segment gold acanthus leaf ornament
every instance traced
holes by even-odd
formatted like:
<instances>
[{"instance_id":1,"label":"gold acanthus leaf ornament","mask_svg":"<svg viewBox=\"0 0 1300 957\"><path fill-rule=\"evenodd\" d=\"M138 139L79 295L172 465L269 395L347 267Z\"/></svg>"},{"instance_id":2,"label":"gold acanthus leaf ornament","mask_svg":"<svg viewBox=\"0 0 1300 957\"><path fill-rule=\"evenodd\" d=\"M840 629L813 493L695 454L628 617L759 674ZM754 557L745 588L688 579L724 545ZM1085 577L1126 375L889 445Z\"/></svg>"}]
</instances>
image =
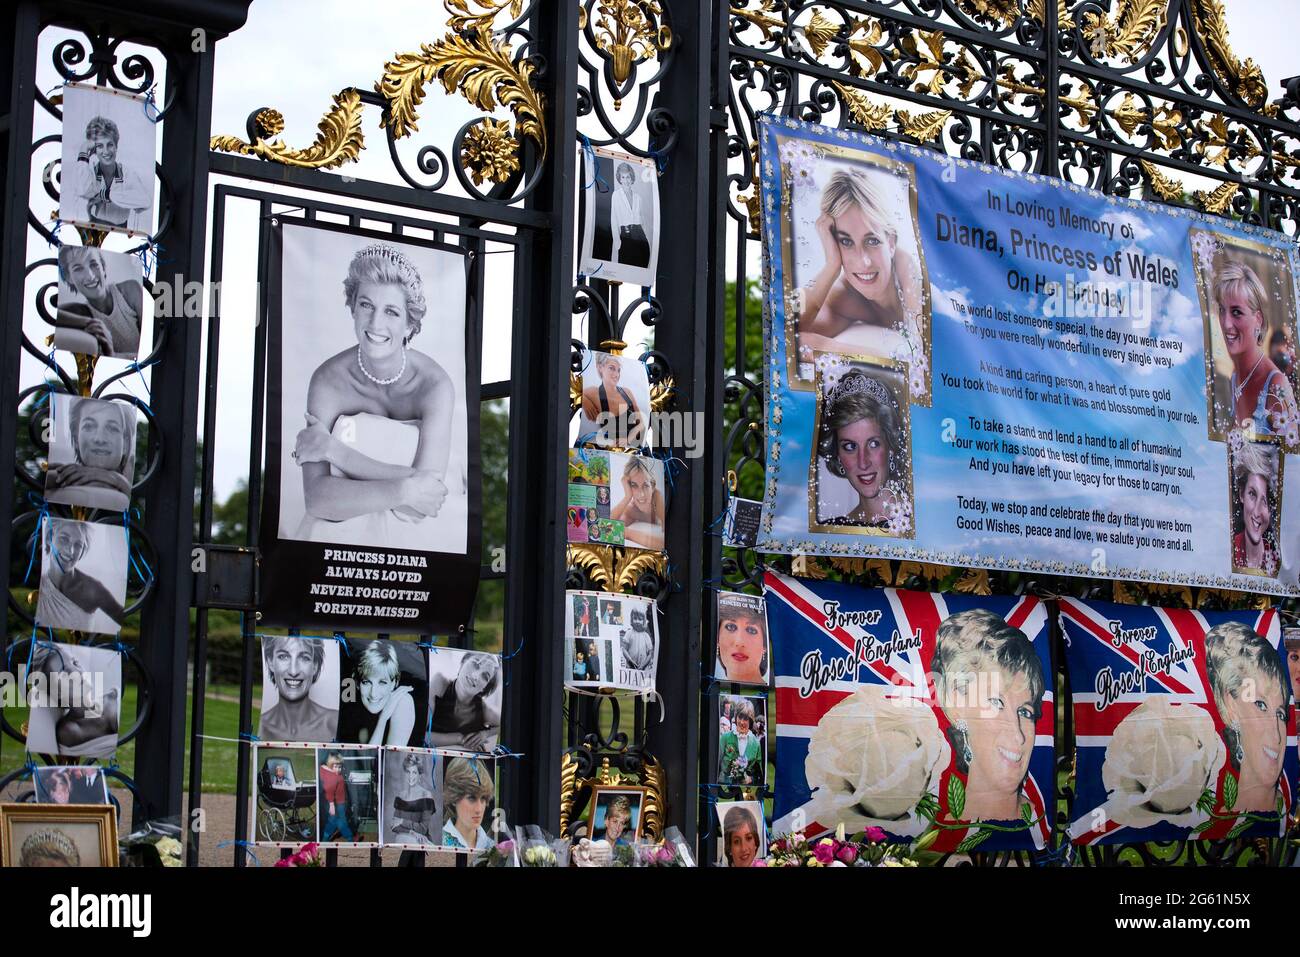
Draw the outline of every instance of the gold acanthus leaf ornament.
<instances>
[{"instance_id":1,"label":"gold acanthus leaf ornament","mask_svg":"<svg viewBox=\"0 0 1300 957\"><path fill-rule=\"evenodd\" d=\"M559 832L561 836L569 836L570 818L574 801L578 787L578 762L576 756L571 752L567 751L562 755L560 773L560 809Z\"/></svg>"},{"instance_id":2,"label":"gold acanthus leaf ornament","mask_svg":"<svg viewBox=\"0 0 1300 957\"><path fill-rule=\"evenodd\" d=\"M601 590L611 590L615 578L614 557L612 549L608 546L585 544L571 544L566 546L566 567L581 569L590 581Z\"/></svg>"},{"instance_id":3,"label":"gold acanthus leaf ornament","mask_svg":"<svg viewBox=\"0 0 1300 957\"><path fill-rule=\"evenodd\" d=\"M839 32L839 27L822 13L819 8L814 8L811 18L801 29L805 39L814 56L820 58L827 47Z\"/></svg>"},{"instance_id":4,"label":"gold acanthus leaf ornament","mask_svg":"<svg viewBox=\"0 0 1300 957\"><path fill-rule=\"evenodd\" d=\"M1232 201L1239 189L1239 183L1225 182L1212 191L1198 191L1194 193L1194 197L1199 206L1206 212L1218 215L1224 214L1230 207Z\"/></svg>"},{"instance_id":5,"label":"gold acanthus leaf ornament","mask_svg":"<svg viewBox=\"0 0 1300 957\"><path fill-rule=\"evenodd\" d=\"M1085 13L1080 29L1095 57L1116 57L1135 62L1145 55L1164 27L1170 0L1120 0L1117 12L1107 14Z\"/></svg>"},{"instance_id":6,"label":"gold acanthus leaf ornament","mask_svg":"<svg viewBox=\"0 0 1300 957\"><path fill-rule=\"evenodd\" d=\"M1192 10L1197 32L1202 39L1213 71L1225 88L1249 107L1258 109L1263 106L1267 96L1267 86L1260 68L1248 57L1244 62L1237 58L1230 45L1224 7L1220 0L1192 0Z\"/></svg>"},{"instance_id":7,"label":"gold acanthus leaf ornament","mask_svg":"<svg viewBox=\"0 0 1300 957\"><path fill-rule=\"evenodd\" d=\"M478 109L491 113L499 104L512 110L517 126L517 135L531 138L537 145L544 161L547 151L543 98L532 86L533 64L525 58L513 61L508 43L494 40L488 27L482 24L477 31L467 35L453 34L431 44L422 44L419 52L400 54L386 64L376 90L388 103L382 123L391 130L395 138L403 138L417 130L418 108L424 98L426 84L439 79L448 93L459 91Z\"/></svg>"},{"instance_id":8,"label":"gold acanthus leaf ornament","mask_svg":"<svg viewBox=\"0 0 1300 957\"><path fill-rule=\"evenodd\" d=\"M1167 202L1181 199L1183 192L1183 187L1181 183L1164 173L1154 164L1146 160L1140 160L1140 164L1153 191L1163 200Z\"/></svg>"},{"instance_id":9,"label":"gold acanthus leaf ornament","mask_svg":"<svg viewBox=\"0 0 1300 957\"><path fill-rule=\"evenodd\" d=\"M662 579L666 577L666 565L667 559L665 553L634 549L626 549L615 557L616 586L614 590L619 591L634 590L640 577L650 571Z\"/></svg>"},{"instance_id":10,"label":"gold acanthus leaf ornament","mask_svg":"<svg viewBox=\"0 0 1300 957\"><path fill-rule=\"evenodd\" d=\"M841 96L850 116L856 123L869 130L882 131L887 129L894 111L888 104L872 102L865 93L837 81L832 81L833 86Z\"/></svg>"},{"instance_id":11,"label":"gold acanthus leaf ornament","mask_svg":"<svg viewBox=\"0 0 1300 957\"><path fill-rule=\"evenodd\" d=\"M650 398L652 412L665 412L675 399L675 388L673 376L665 376L651 387Z\"/></svg>"},{"instance_id":12,"label":"gold acanthus leaf ornament","mask_svg":"<svg viewBox=\"0 0 1300 957\"><path fill-rule=\"evenodd\" d=\"M896 117L904 132L922 142L928 142L939 135L948 119L952 116L952 110L936 110L920 113L914 116L903 110L896 110Z\"/></svg>"},{"instance_id":13,"label":"gold acanthus leaf ornament","mask_svg":"<svg viewBox=\"0 0 1300 957\"><path fill-rule=\"evenodd\" d=\"M461 31L476 30L486 25L490 25L501 12L508 8L512 19L517 19L523 12L524 0L444 0L444 6L450 14L447 23L450 30Z\"/></svg>"},{"instance_id":14,"label":"gold acanthus leaf ornament","mask_svg":"<svg viewBox=\"0 0 1300 957\"><path fill-rule=\"evenodd\" d=\"M283 130L283 119L277 110L265 109L256 114L253 124L259 135L250 143L230 135L213 136L210 141L210 149L252 156L290 166L314 169L331 169L356 160L364 145L364 135L361 128L363 110L359 92L352 87L335 94L332 107L319 122L317 139L306 149L295 149L274 138Z\"/></svg>"}]
</instances>

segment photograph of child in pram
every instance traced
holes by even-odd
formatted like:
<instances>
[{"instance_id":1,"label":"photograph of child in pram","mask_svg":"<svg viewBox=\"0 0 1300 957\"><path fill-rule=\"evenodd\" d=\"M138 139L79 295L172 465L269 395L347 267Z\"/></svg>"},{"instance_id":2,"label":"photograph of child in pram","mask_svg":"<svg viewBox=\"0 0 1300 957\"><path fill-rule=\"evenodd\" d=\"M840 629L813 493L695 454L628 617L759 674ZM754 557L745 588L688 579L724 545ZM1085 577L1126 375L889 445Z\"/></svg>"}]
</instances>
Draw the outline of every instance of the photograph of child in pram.
<instances>
[{"instance_id":1,"label":"photograph of child in pram","mask_svg":"<svg viewBox=\"0 0 1300 957\"><path fill-rule=\"evenodd\" d=\"M256 838L259 843L298 845L315 839L317 790L314 768L314 747L296 749L282 748L263 749L259 755L260 765L257 775L256 802Z\"/></svg>"}]
</instances>

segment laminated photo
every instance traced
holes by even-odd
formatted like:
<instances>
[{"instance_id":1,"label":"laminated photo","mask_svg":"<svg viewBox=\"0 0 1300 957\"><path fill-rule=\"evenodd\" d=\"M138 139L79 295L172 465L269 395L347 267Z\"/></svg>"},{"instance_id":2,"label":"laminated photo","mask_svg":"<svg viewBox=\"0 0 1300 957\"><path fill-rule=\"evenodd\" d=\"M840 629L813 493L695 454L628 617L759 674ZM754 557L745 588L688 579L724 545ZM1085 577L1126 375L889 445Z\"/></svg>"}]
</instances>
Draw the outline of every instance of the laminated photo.
<instances>
[{"instance_id":1,"label":"laminated photo","mask_svg":"<svg viewBox=\"0 0 1300 957\"><path fill-rule=\"evenodd\" d=\"M110 759L116 751L121 724L122 674L121 654L114 648L98 648L37 640L31 655L28 692L29 715L26 749L32 753Z\"/></svg>"},{"instance_id":2,"label":"laminated photo","mask_svg":"<svg viewBox=\"0 0 1300 957\"><path fill-rule=\"evenodd\" d=\"M262 699L257 738L270 742L326 743L334 741L339 722L340 690L339 641L298 636L269 636L262 637Z\"/></svg>"},{"instance_id":3,"label":"laminated photo","mask_svg":"<svg viewBox=\"0 0 1300 957\"><path fill-rule=\"evenodd\" d=\"M566 657L565 686L572 688L604 688L643 691L654 690L659 651L656 606L654 600L627 594L578 591L567 591L566 596L566 633L563 638Z\"/></svg>"},{"instance_id":4,"label":"laminated photo","mask_svg":"<svg viewBox=\"0 0 1300 957\"><path fill-rule=\"evenodd\" d=\"M42 548L41 583L35 613L36 624L42 627L111 635L118 635L125 613L128 566L128 542L124 526L48 517L41 524Z\"/></svg>"},{"instance_id":5,"label":"laminated photo","mask_svg":"<svg viewBox=\"0 0 1300 957\"><path fill-rule=\"evenodd\" d=\"M59 217L62 221L90 228L148 235L153 230L155 156L157 127L146 99L106 87L69 83L62 90L63 125Z\"/></svg>"},{"instance_id":6,"label":"laminated photo","mask_svg":"<svg viewBox=\"0 0 1300 957\"><path fill-rule=\"evenodd\" d=\"M44 496L47 502L120 512L128 509L134 480L137 418L135 408L128 403L55 393L51 398L50 443Z\"/></svg>"}]
</instances>

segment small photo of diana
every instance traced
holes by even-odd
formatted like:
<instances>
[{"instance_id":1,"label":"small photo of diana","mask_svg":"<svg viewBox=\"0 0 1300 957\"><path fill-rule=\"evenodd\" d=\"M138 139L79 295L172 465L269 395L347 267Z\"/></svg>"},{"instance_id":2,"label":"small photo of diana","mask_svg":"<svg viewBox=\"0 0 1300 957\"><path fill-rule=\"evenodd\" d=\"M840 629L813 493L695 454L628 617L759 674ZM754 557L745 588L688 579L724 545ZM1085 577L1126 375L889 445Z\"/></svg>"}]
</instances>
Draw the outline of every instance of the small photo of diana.
<instances>
[{"instance_id":1,"label":"small photo of diana","mask_svg":"<svg viewBox=\"0 0 1300 957\"><path fill-rule=\"evenodd\" d=\"M915 538L912 477L912 451L907 370L901 364L868 358L817 353L815 361L816 416L814 426L815 453L809 468L809 530L905 538Z\"/></svg>"},{"instance_id":2,"label":"small photo of diana","mask_svg":"<svg viewBox=\"0 0 1300 957\"><path fill-rule=\"evenodd\" d=\"M659 244L659 204L658 177L655 160L600 148L583 151L581 159L583 218L583 230L579 271L589 277L625 282L635 286L647 287L654 284Z\"/></svg>"},{"instance_id":3,"label":"small photo of diana","mask_svg":"<svg viewBox=\"0 0 1300 957\"><path fill-rule=\"evenodd\" d=\"M121 512L128 508L134 479L137 417L134 408L128 403L59 394L52 395L51 433L45 491L45 501Z\"/></svg>"},{"instance_id":4,"label":"small photo of diana","mask_svg":"<svg viewBox=\"0 0 1300 957\"><path fill-rule=\"evenodd\" d=\"M1275 578L1279 574L1284 457L1276 444L1268 442L1230 442L1228 446L1230 487L1229 503L1231 522L1231 559L1233 573Z\"/></svg>"}]
</instances>

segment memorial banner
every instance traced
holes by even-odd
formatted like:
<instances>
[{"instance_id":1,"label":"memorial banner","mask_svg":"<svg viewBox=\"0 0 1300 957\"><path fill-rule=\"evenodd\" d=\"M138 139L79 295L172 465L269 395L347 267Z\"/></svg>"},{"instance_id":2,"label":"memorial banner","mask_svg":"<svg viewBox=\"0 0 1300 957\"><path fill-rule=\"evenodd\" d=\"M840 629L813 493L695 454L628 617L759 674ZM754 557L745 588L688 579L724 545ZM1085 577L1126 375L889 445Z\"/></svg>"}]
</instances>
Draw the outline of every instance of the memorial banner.
<instances>
[{"instance_id":1,"label":"memorial banner","mask_svg":"<svg viewBox=\"0 0 1300 957\"><path fill-rule=\"evenodd\" d=\"M1294 801L1298 770L1295 704L1277 611L1207 612L1060 599L1060 619L1066 645L1075 730L1077 795L1071 815L1070 838L1079 845L1191 839L1213 840L1281 836Z\"/></svg>"},{"instance_id":2,"label":"memorial banner","mask_svg":"<svg viewBox=\"0 0 1300 957\"><path fill-rule=\"evenodd\" d=\"M453 631L468 622L478 584L481 518L477 399L465 401L479 379L479 333L466 276L470 265L459 247L328 225L272 220L266 475L260 534L262 623L349 631L426 634Z\"/></svg>"},{"instance_id":3,"label":"memorial banner","mask_svg":"<svg viewBox=\"0 0 1300 957\"><path fill-rule=\"evenodd\" d=\"M1109 196L1057 178L1009 171L949 157L932 150L781 118L763 117L760 134L766 289L767 481L757 547L769 552L874 556L960 565L1300 594L1300 418L1296 410L1296 254L1292 241L1278 233L1177 208Z\"/></svg>"},{"instance_id":4,"label":"memorial banner","mask_svg":"<svg viewBox=\"0 0 1300 957\"><path fill-rule=\"evenodd\" d=\"M922 837L935 852L1046 848L1055 807L1054 714L1048 616L1045 605L1034 597L988 597L863 588L842 583L793 579L768 571L764 583L776 668L776 782L774 835L799 831L811 839L844 825L849 834L875 825L897 840Z\"/></svg>"}]
</instances>

